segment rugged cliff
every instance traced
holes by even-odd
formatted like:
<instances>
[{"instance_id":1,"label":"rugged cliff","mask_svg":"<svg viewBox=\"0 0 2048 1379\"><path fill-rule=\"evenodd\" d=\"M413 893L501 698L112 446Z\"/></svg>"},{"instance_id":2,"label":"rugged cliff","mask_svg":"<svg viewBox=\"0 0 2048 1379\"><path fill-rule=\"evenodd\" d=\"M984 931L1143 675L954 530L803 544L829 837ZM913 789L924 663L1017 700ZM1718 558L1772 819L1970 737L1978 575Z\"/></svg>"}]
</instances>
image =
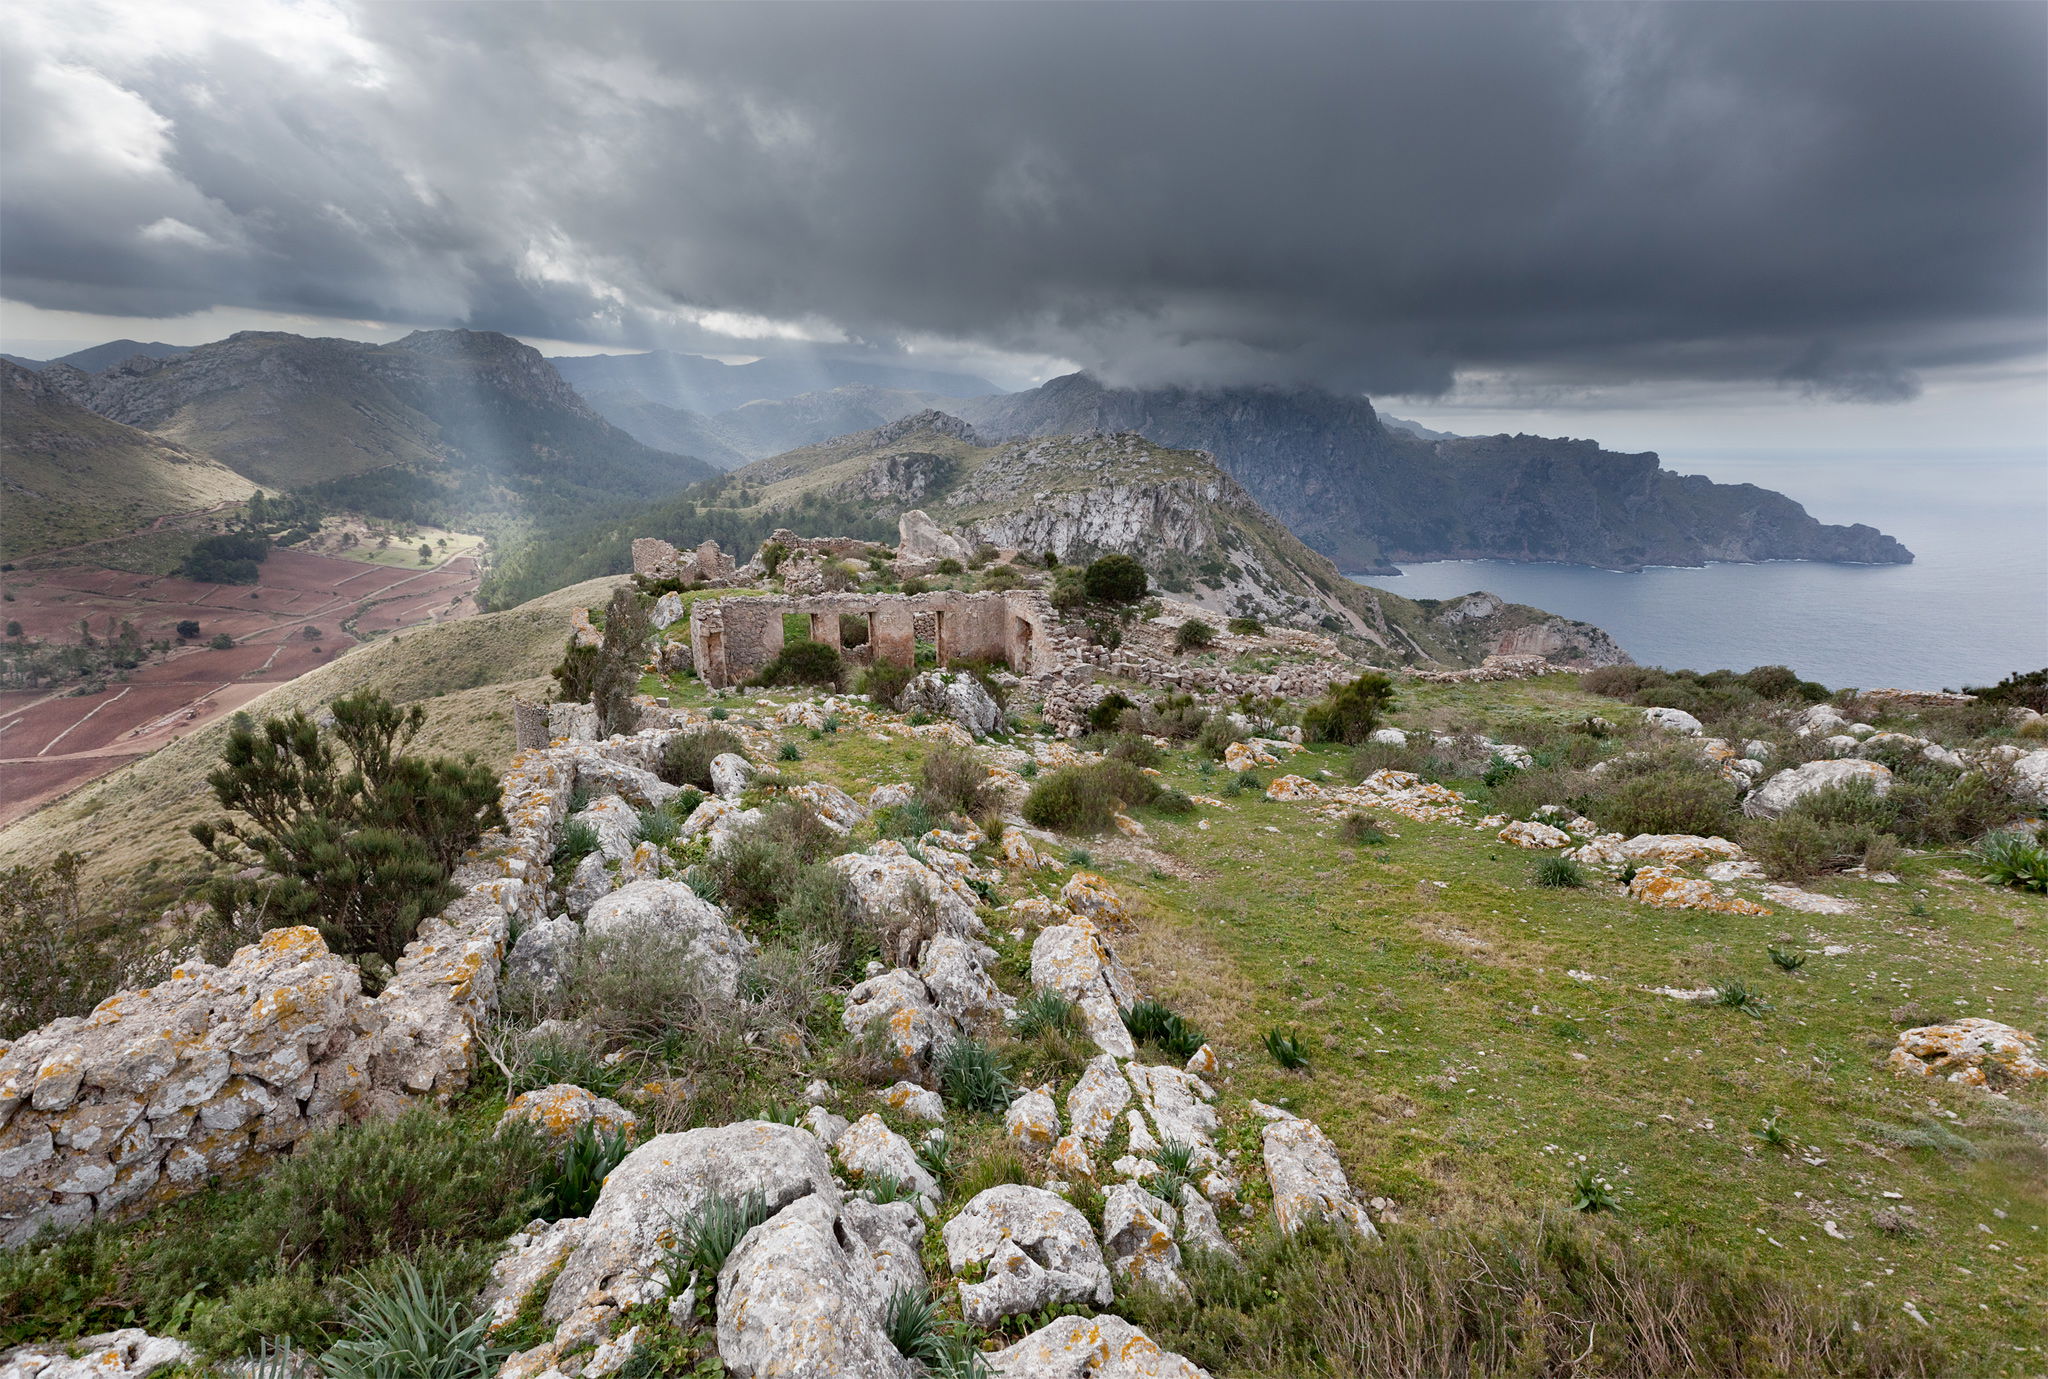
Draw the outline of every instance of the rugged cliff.
<instances>
[{"instance_id":1,"label":"rugged cliff","mask_svg":"<svg viewBox=\"0 0 2048 1379\"><path fill-rule=\"evenodd\" d=\"M1276 624L1322 628L1356 637L1384 662L1464 665L1498 652L1531 650L1579 665L1626 661L1626 654L1598 629L1484 595L1485 609L1443 620L1430 607L1354 583L1272 517L1206 453L1165 448L1131 432L1057 437L992 445L959 418L927 411L868 432L842 437L752 465L735 474L769 508L820 499L862 505L889 516L917 506L971 541L1079 563L1107 553L1130 554L1145 564L1159 588L1225 617L1245 615Z\"/></svg>"},{"instance_id":2,"label":"rugged cliff","mask_svg":"<svg viewBox=\"0 0 2048 1379\"><path fill-rule=\"evenodd\" d=\"M1312 546L1354 572L1390 572L1396 559L1486 558L1562 562L1620 569L1779 558L1903 564L1913 557L1899 542L1867 526L1825 526L1783 495L1749 485L1723 485L1662 470L1654 453L1618 454L1586 441L1517 436L1427 438L1384 426L1369 401L1304 388L1136 389L1108 388L1084 373L1054 379L1036 390L964 402L955 409L993 438L1056 435L1091 430L1136 431L1163 445L1207 450L1259 503Z\"/></svg>"}]
</instances>

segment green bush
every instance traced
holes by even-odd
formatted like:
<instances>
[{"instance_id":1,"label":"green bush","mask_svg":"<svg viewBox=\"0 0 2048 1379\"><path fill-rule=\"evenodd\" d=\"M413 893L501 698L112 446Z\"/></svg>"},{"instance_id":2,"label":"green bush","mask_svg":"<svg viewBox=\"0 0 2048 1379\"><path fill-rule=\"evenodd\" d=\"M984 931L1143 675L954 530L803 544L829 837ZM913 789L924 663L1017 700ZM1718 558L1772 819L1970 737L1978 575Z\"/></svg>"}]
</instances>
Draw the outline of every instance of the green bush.
<instances>
[{"instance_id":1,"label":"green bush","mask_svg":"<svg viewBox=\"0 0 2048 1379\"><path fill-rule=\"evenodd\" d=\"M844 671L840 650L828 643L800 639L787 642L781 651L758 671L749 684L766 687L813 685L837 687Z\"/></svg>"},{"instance_id":2,"label":"green bush","mask_svg":"<svg viewBox=\"0 0 2048 1379\"><path fill-rule=\"evenodd\" d=\"M1006 1063L996 1051L972 1037L961 1037L948 1044L939 1057L937 1070L941 1093L948 1104L960 1110L994 1112L1005 1110L1015 1089Z\"/></svg>"},{"instance_id":3,"label":"green bush","mask_svg":"<svg viewBox=\"0 0 2048 1379\"><path fill-rule=\"evenodd\" d=\"M1584 804L1585 812L1605 829L1632 835L1645 833L1664 834L1725 835L1738 824L1738 788L1702 764L1661 759L1620 760L1602 777L1596 779Z\"/></svg>"},{"instance_id":4,"label":"green bush","mask_svg":"<svg viewBox=\"0 0 2048 1379\"><path fill-rule=\"evenodd\" d=\"M931 810L941 813L952 812L971 819L980 817L991 808L995 794L994 784L986 766L972 750L945 743L929 753L921 766L918 796Z\"/></svg>"},{"instance_id":5,"label":"green bush","mask_svg":"<svg viewBox=\"0 0 2048 1379\"><path fill-rule=\"evenodd\" d=\"M1096 834L1109 827L1119 803L1098 771L1089 766L1070 766L1040 777L1033 783L1021 810L1026 821L1036 827L1072 834Z\"/></svg>"},{"instance_id":6,"label":"green bush","mask_svg":"<svg viewBox=\"0 0 2048 1379\"><path fill-rule=\"evenodd\" d=\"M714 1192L688 1222L682 1224L670 1253L672 1278L669 1293L679 1293L690 1272L694 1271L700 1280L716 1278L727 1259L747 1233L773 1215L773 1210L762 1194L755 1192L737 1198Z\"/></svg>"},{"instance_id":7,"label":"green bush","mask_svg":"<svg viewBox=\"0 0 2048 1379\"><path fill-rule=\"evenodd\" d=\"M1304 712L1302 722L1304 734L1312 741L1341 743L1354 746L1366 742L1395 701L1394 684L1387 676L1370 671L1347 684L1333 687L1324 698Z\"/></svg>"},{"instance_id":8,"label":"green bush","mask_svg":"<svg viewBox=\"0 0 2048 1379\"><path fill-rule=\"evenodd\" d=\"M707 792L713 789L710 771L711 761L717 756L727 754L744 755L744 743L734 731L720 727L711 727L673 737L666 745L657 773L668 784L693 788Z\"/></svg>"},{"instance_id":9,"label":"green bush","mask_svg":"<svg viewBox=\"0 0 2048 1379\"><path fill-rule=\"evenodd\" d=\"M1981 875L1996 884L2013 886L2034 893L2048 893L2048 850L2039 839L2024 833L2014 831L1995 833L1985 838L1973 849L1973 860Z\"/></svg>"},{"instance_id":10,"label":"green bush","mask_svg":"<svg viewBox=\"0 0 2048 1379\"><path fill-rule=\"evenodd\" d=\"M1296 1070L1307 1067L1309 1060L1305 1049L1296 1034L1275 1027L1267 1031L1263 1039L1264 1046L1277 1064L1285 1069Z\"/></svg>"},{"instance_id":11,"label":"green bush","mask_svg":"<svg viewBox=\"0 0 2048 1379\"><path fill-rule=\"evenodd\" d=\"M965 571L962 562L956 558L946 557L938 561L934 568L935 573L944 576L952 576L961 574Z\"/></svg>"},{"instance_id":12,"label":"green bush","mask_svg":"<svg viewBox=\"0 0 2048 1379\"><path fill-rule=\"evenodd\" d=\"M1119 692L1111 691L1088 711L1087 718L1090 728L1097 732L1110 732L1117 729L1125 712L1136 707L1133 701Z\"/></svg>"},{"instance_id":13,"label":"green bush","mask_svg":"<svg viewBox=\"0 0 2048 1379\"><path fill-rule=\"evenodd\" d=\"M1230 744L1247 740L1249 734L1227 714L1219 713L1207 717L1195 736L1195 746L1200 753L1213 760L1222 761Z\"/></svg>"},{"instance_id":14,"label":"green bush","mask_svg":"<svg viewBox=\"0 0 2048 1379\"><path fill-rule=\"evenodd\" d=\"M791 894L802 868L832 854L841 842L813 811L785 800L767 807L759 824L740 833L726 847L701 864L704 873L732 915L758 922L768 922L777 914L785 897Z\"/></svg>"},{"instance_id":15,"label":"green bush","mask_svg":"<svg viewBox=\"0 0 2048 1379\"><path fill-rule=\"evenodd\" d=\"M1073 1034L1080 1033L1082 1028L1079 1009L1076 1003L1056 991L1041 991L1020 1001L1012 1021L1012 1028L1019 1038L1031 1039L1049 1031Z\"/></svg>"},{"instance_id":16,"label":"green bush","mask_svg":"<svg viewBox=\"0 0 2048 1379\"><path fill-rule=\"evenodd\" d=\"M1128 555L1110 554L1099 557L1087 566L1082 583L1087 598L1101 603L1120 604L1134 604L1146 597L1147 573L1138 561Z\"/></svg>"},{"instance_id":17,"label":"green bush","mask_svg":"<svg viewBox=\"0 0 2048 1379\"><path fill-rule=\"evenodd\" d=\"M1199 619L1187 619L1176 629L1174 645L1177 652L1183 653L1205 649L1215 644L1216 630L1212 625Z\"/></svg>"},{"instance_id":18,"label":"green bush","mask_svg":"<svg viewBox=\"0 0 2048 1379\"><path fill-rule=\"evenodd\" d=\"M877 660L862 673L858 683L858 692L866 695L876 702L893 709L898 705L901 695L916 673L915 668Z\"/></svg>"},{"instance_id":19,"label":"green bush","mask_svg":"<svg viewBox=\"0 0 2048 1379\"><path fill-rule=\"evenodd\" d=\"M2013 672L1990 687L1967 687L1964 692L1977 696L1979 700L2005 706L2027 708L2039 713L2048 714L2048 668L2025 672Z\"/></svg>"},{"instance_id":20,"label":"green bush","mask_svg":"<svg viewBox=\"0 0 2048 1379\"><path fill-rule=\"evenodd\" d=\"M1262 622L1254 617L1241 616L1231 618L1226 627L1232 635L1253 636L1264 635L1265 629Z\"/></svg>"}]
</instances>

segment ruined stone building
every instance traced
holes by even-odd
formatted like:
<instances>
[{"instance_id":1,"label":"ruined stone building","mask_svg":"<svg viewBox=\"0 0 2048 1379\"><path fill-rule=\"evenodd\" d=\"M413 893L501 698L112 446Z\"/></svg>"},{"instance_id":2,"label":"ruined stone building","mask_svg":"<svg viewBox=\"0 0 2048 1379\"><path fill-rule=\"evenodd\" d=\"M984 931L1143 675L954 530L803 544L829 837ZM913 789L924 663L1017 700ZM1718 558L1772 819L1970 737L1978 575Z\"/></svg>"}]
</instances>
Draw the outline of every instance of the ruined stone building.
<instances>
[{"instance_id":1,"label":"ruined stone building","mask_svg":"<svg viewBox=\"0 0 2048 1379\"><path fill-rule=\"evenodd\" d=\"M785 643L785 616L805 617L808 638L837 648L856 662L913 666L919 640L933 644L941 666L962 660L999 661L1026 678L1056 672L1068 659L1056 649L1055 615L1042 593L1026 590L972 593L944 591L913 595L848 592L802 596L744 596L698 601L690 611L690 639L696 672L714 689L746 682L781 651Z\"/></svg>"}]
</instances>

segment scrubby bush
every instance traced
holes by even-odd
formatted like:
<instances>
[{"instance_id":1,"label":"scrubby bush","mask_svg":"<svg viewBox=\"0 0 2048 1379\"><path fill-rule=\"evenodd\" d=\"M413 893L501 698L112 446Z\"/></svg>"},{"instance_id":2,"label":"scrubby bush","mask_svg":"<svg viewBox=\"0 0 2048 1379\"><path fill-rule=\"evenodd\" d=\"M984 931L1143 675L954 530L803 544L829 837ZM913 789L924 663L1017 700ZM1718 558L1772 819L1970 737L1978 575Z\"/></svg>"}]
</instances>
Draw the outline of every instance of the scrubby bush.
<instances>
[{"instance_id":1,"label":"scrubby bush","mask_svg":"<svg viewBox=\"0 0 2048 1379\"><path fill-rule=\"evenodd\" d=\"M971 819L980 817L990 809L995 793L994 783L986 767L972 750L946 743L927 755L921 767L918 796L933 812L957 814Z\"/></svg>"},{"instance_id":2,"label":"scrubby bush","mask_svg":"<svg viewBox=\"0 0 2048 1379\"><path fill-rule=\"evenodd\" d=\"M1302 729L1311 741L1356 745L1366 742L1393 704L1395 697L1394 683L1384 674L1370 671L1343 685L1333 687L1323 699L1303 712Z\"/></svg>"},{"instance_id":3,"label":"scrubby bush","mask_svg":"<svg viewBox=\"0 0 2048 1379\"><path fill-rule=\"evenodd\" d=\"M597 646L584 646L572 640L552 673L559 686L558 696L565 701L591 703L597 710L601 727L608 735L632 731L639 713L632 700L640 679L646 643L652 632L645 598L624 586L615 591L605 610L603 634Z\"/></svg>"},{"instance_id":4,"label":"scrubby bush","mask_svg":"<svg viewBox=\"0 0 2048 1379\"><path fill-rule=\"evenodd\" d=\"M1026 821L1036 827L1077 834L1099 833L1108 827L1119 803L1096 770L1087 766L1071 766L1042 776L1034 782L1024 802L1022 812Z\"/></svg>"},{"instance_id":5,"label":"scrubby bush","mask_svg":"<svg viewBox=\"0 0 2048 1379\"><path fill-rule=\"evenodd\" d=\"M727 728L711 727L671 738L664 748L657 774L667 783L708 792L714 789L709 767L715 757L728 754L744 755L744 744L736 733Z\"/></svg>"},{"instance_id":6,"label":"scrubby bush","mask_svg":"<svg viewBox=\"0 0 2048 1379\"><path fill-rule=\"evenodd\" d=\"M701 865L702 872L732 915L764 923L774 917L803 867L832 854L841 841L813 811L788 800L767 806L760 822L742 832Z\"/></svg>"},{"instance_id":7,"label":"scrubby bush","mask_svg":"<svg viewBox=\"0 0 2048 1379\"><path fill-rule=\"evenodd\" d=\"M21 864L0 871L0 964L0 1039L10 1039L65 1015L83 1015L122 986L145 983L170 964L167 957L145 962L142 952L147 932L140 917L114 910L107 895L84 883L84 857L68 851L59 853L45 865Z\"/></svg>"},{"instance_id":8,"label":"scrubby bush","mask_svg":"<svg viewBox=\"0 0 2048 1379\"><path fill-rule=\"evenodd\" d=\"M1119 692L1111 691L1087 712L1087 721L1091 729L1098 732L1111 732L1117 729L1125 712L1136 707L1133 701Z\"/></svg>"},{"instance_id":9,"label":"scrubby bush","mask_svg":"<svg viewBox=\"0 0 2048 1379\"><path fill-rule=\"evenodd\" d=\"M915 668L877 660L863 672L858 683L858 691L888 708L896 708L904 691L916 674Z\"/></svg>"},{"instance_id":10,"label":"scrubby bush","mask_svg":"<svg viewBox=\"0 0 2048 1379\"><path fill-rule=\"evenodd\" d=\"M2039 713L2048 714L2048 668L2024 672L2014 672L1989 687L1967 687L1963 692L1977 696L1978 700L2008 707L2027 708Z\"/></svg>"},{"instance_id":11,"label":"scrubby bush","mask_svg":"<svg viewBox=\"0 0 2048 1379\"><path fill-rule=\"evenodd\" d=\"M1184 653L1205 649L1213 645L1216 638L1216 631L1212 625L1199 619L1187 619L1176 629L1174 645L1177 652Z\"/></svg>"},{"instance_id":12,"label":"scrubby bush","mask_svg":"<svg viewBox=\"0 0 2048 1379\"><path fill-rule=\"evenodd\" d=\"M1230 745L1247 740L1249 734L1230 715L1219 713L1208 717L1197 732L1195 742L1197 750L1209 759L1221 761Z\"/></svg>"},{"instance_id":13,"label":"scrubby bush","mask_svg":"<svg viewBox=\"0 0 2048 1379\"><path fill-rule=\"evenodd\" d=\"M963 1111L999 1112L1007 1108L1014 1088L1006 1062L995 1050L971 1037L961 1037L948 1045L939 1057L937 1071L941 1092L948 1105Z\"/></svg>"},{"instance_id":14,"label":"scrubby bush","mask_svg":"<svg viewBox=\"0 0 2048 1379\"><path fill-rule=\"evenodd\" d=\"M371 690L334 701L332 730L325 732L301 711L257 725L242 715L232 725L220 767L206 777L217 803L235 814L191 826L191 833L216 867L206 893L225 932L245 941L250 931L306 923L317 926L332 949L351 956L374 953L395 964L421 918L455 898L448 879L459 859L489 827L501 822L496 776L476 760L406 755L404 749L425 724L423 707L399 708Z\"/></svg>"},{"instance_id":15,"label":"scrubby bush","mask_svg":"<svg viewBox=\"0 0 2048 1379\"><path fill-rule=\"evenodd\" d=\"M1232 635L1255 636L1264 635L1265 629L1263 623L1255 617L1240 616L1231 618L1227 624L1228 630Z\"/></svg>"},{"instance_id":16,"label":"scrubby bush","mask_svg":"<svg viewBox=\"0 0 2048 1379\"><path fill-rule=\"evenodd\" d=\"M763 666L749 683L765 687L812 685L838 687L843 673L843 660L839 649L827 643L799 638L786 643L780 652Z\"/></svg>"},{"instance_id":17,"label":"scrubby bush","mask_svg":"<svg viewBox=\"0 0 2048 1379\"><path fill-rule=\"evenodd\" d=\"M1099 557L1087 566L1082 581L1086 598L1098 602L1112 604L1132 604L1144 599L1147 585L1147 574L1143 566L1133 557L1122 554L1110 554Z\"/></svg>"},{"instance_id":18,"label":"scrubby bush","mask_svg":"<svg viewBox=\"0 0 2048 1379\"><path fill-rule=\"evenodd\" d=\"M1686 755L1645 755L1615 759L1609 769L1592 779L1582 809L1605 829L1626 834L1659 833L1726 835L1738 823L1738 788L1706 764Z\"/></svg>"},{"instance_id":19,"label":"scrubby bush","mask_svg":"<svg viewBox=\"0 0 2048 1379\"><path fill-rule=\"evenodd\" d=\"M1539 886L1558 888L1584 888L1589 882L1583 867L1571 859L1560 856L1549 856L1541 859L1536 865L1535 880Z\"/></svg>"}]
</instances>

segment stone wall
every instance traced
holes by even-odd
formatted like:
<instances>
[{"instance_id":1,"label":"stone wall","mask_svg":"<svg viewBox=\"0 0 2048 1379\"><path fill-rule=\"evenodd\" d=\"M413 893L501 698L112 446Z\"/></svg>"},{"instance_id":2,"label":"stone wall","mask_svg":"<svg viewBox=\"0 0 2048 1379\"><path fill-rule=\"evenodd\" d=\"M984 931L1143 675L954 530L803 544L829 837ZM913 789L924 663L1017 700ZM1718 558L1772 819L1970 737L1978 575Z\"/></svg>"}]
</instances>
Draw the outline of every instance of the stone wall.
<instances>
[{"instance_id":1,"label":"stone wall","mask_svg":"<svg viewBox=\"0 0 2048 1379\"><path fill-rule=\"evenodd\" d=\"M236 952L224 966L188 963L155 987L118 993L84 1016L59 1019L0 1047L0 1248L23 1243L46 1225L61 1230L184 1195L337 1124L390 1115L416 1099L444 1100L466 1086L474 1063L474 1024L495 1006L501 961L511 928L545 919L550 860L579 774L604 773L609 745L560 740L515 758L501 785L506 828L488 833L452 877L462 894L439 915L424 920L381 995L365 997L356 965L330 952L311 927L277 929Z\"/></svg>"},{"instance_id":2,"label":"stone wall","mask_svg":"<svg viewBox=\"0 0 2048 1379\"><path fill-rule=\"evenodd\" d=\"M914 663L919 621L928 618L941 665L961 660L1001 661L1021 676L1052 674L1067 664L1064 644L1056 635L1056 618L1042 594L1028 590L976 593L945 591L916 595L849 593L698 600L691 608L691 647L698 674L715 689L746 682L783 649L783 615L807 615L811 639L840 647L842 615L869 619L869 660L907 666Z\"/></svg>"},{"instance_id":3,"label":"stone wall","mask_svg":"<svg viewBox=\"0 0 2048 1379\"><path fill-rule=\"evenodd\" d=\"M717 583L732 580L736 573L735 562L721 551L715 540L707 540L690 552L680 551L669 542L655 538L637 538L632 544L633 573L652 579L676 579L694 583Z\"/></svg>"}]
</instances>

